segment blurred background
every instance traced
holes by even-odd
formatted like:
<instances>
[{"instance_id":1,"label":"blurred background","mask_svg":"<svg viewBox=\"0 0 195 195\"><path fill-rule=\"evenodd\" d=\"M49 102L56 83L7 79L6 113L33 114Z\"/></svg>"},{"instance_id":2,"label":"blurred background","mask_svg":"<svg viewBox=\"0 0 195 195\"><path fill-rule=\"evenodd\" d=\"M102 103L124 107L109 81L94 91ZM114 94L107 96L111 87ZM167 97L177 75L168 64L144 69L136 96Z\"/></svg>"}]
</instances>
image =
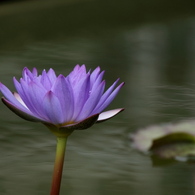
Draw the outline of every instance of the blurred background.
<instances>
[{"instance_id":1,"label":"blurred background","mask_svg":"<svg viewBox=\"0 0 195 195\"><path fill-rule=\"evenodd\" d=\"M139 153L131 148L131 142L128 135L140 128L152 125L194 118L195 112L195 2L191 0L182 1L178 0L150 0L146 1L142 0L122 0L118 1L104 0L41 0L13 1L0 1L0 81L14 91L12 80L13 75L20 79L22 70L25 66L29 68L37 67L41 74L42 69L48 69L52 67L57 73L67 75L76 64L85 64L89 70L100 66L102 70L106 70L105 77L108 86L119 77L127 83L109 108L125 107L125 111L111 120L95 126L85 131L74 132L69 138L62 182L61 194L74 195L105 195L109 194L116 195L122 194L129 195L153 194L158 195L194 195L195 173L193 164L177 163L167 166L154 166L150 157ZM16 116L1 104L0 109L0 126L1 130L0 137L0 194L5 195L22 194L35 195L45 195L49 194L54 161L56 141L54 136L41 124L27 122Z\"/></svg>"}]
</instances>

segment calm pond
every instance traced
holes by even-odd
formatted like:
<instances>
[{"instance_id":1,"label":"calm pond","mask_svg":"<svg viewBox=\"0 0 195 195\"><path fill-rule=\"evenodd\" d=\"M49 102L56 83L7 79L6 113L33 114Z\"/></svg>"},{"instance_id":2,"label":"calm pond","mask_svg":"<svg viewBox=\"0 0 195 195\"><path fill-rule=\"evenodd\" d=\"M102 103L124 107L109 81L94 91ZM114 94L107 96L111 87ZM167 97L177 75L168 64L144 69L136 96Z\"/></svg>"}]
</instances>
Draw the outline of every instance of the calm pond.
<instances>
[{"instance_id":1,"label":"calm pond","mask_svg":"<svg viewBox=\"0 0 195 195\"><path fill-rule=\"evenodd\" d=\"M194 2L189 0L183 1L157 1L147 0L134 1L124 0L119 1L85 0L41 0L39 1L16 1L0 4L0 81L13 90L12 76L20 78L22 70L26 65L30 69L35 67L39 70L52 68L59 74L68 74L76 64L85 64L89 70L100 66L105 72L105 78L108 86L118 78L126 83L116 98L108 108L117 108L124 107L125 111L116 117L104 123L98 124L85 131L76 131L69 137L60 194L73 195L142 195L146 194L157 195L191 195L195 193L195 169L193 163L177 162L165 166L155 165L150 157L139 152L131 147L130 134L137 130L151 125L184 120L195 117L195 19ZM55 154L56 138L41 124L28 122L16 116L2 104L0 104L0 191L0 195L11 195L15 194L28 195L49 195Z\"/></svg>"}]
</instances>

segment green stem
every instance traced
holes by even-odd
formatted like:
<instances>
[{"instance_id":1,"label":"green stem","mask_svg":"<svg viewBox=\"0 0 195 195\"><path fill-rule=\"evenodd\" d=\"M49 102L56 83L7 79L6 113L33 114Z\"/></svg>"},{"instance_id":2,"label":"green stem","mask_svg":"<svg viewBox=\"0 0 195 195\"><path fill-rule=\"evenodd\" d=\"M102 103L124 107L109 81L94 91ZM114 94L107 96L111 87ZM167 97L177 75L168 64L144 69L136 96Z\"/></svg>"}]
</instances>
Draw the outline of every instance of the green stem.
<instances>
[{"instance_id":1,"label":"green stem","mask_svg":"<svg viewBox=\"0 0 195 195\"><path fill-rule=\"evenodd\" d=\"M56 156L54 168L52 184L50 195L59 195L60 191L61 178L62 176L64 160L66 147L67 138L68 136L64 137L57 137L57 143L56 152Z\"/></svg>"}]
</instances>

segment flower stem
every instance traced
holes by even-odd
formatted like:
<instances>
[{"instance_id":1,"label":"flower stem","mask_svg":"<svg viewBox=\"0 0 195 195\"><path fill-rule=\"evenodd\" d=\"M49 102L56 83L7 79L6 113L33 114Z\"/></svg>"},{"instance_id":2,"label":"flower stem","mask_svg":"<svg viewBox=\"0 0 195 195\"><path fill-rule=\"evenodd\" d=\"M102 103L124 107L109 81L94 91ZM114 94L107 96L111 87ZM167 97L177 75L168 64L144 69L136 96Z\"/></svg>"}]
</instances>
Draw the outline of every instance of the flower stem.
<instances>
[{"instance_id":1,"label":"flower stem","mask_svg":"<svg viewBox=\"0 0 195 195\"><path fill-rule=\"evenodd\" d=\"M64 136L66 137L57 137L57 142L56 153L56 157L54 167L53 177L51 190L50 195L59 195L60 191L61 180L63 169L64 160L66 147L67 137L69 136Z\"/></svg>"}]
</instances>

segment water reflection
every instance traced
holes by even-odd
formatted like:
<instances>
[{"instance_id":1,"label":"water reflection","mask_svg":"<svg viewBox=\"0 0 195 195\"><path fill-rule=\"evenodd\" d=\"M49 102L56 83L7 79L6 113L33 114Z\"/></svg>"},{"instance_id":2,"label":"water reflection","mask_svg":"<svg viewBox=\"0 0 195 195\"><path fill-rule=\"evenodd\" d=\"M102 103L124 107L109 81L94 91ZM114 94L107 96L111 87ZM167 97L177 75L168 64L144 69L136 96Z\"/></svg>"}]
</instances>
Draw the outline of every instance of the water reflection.
<instances>
[{"instance_id":1,"label":"water reflection","mask_svg":"<svg viewBox=\"0 0 195 195\"><path fill-rule=\"evenodd\" d=\"M195 62L194 58L195 46L195 38L194 34L195 24L192 8L193 2L188 1L183 5L179 2L172 2L177 7L171 8L165 12L161 9L170 4L165 1L160 3L151 1L146 3L141 1L132 2L126 1L119 2L85 1L73 1L68 4L64 1L51 1L46 7L43 0L40 5L38 2L21 3L16 7L12 4L4 6L0 16L1 33L0 40L0 77L2 82L13 89L11 77L15 75L19 79L23 66L31 68L35 66L40 70L52 67L59 73L67 74L76 63L85 63L89 69L100 65L106 72L105 77L109 85L118 77L127 84L110 107L125 107L126 111L109 122L95 126L89 131L76 132L69 138L62 188L62 194L82 195L101 194L132 194L136 195L145 193L152 194L171 194L193 194L194 170L193 166L180 163L167 167L153 168L151 160L131 149L128 137L130 132L144 126L155 123L168 122L182 118L194 117L195 110L194 105L194 88ZM0 104L0 123L1 128L0 145L0 152L1 156L0 165L1 170L0 181L0 188L1 194L11 195L15 193L20 194L48 194L53 164L55 148L55 139L42 125L23 121Z\"/></svg>"}]
</instances>

